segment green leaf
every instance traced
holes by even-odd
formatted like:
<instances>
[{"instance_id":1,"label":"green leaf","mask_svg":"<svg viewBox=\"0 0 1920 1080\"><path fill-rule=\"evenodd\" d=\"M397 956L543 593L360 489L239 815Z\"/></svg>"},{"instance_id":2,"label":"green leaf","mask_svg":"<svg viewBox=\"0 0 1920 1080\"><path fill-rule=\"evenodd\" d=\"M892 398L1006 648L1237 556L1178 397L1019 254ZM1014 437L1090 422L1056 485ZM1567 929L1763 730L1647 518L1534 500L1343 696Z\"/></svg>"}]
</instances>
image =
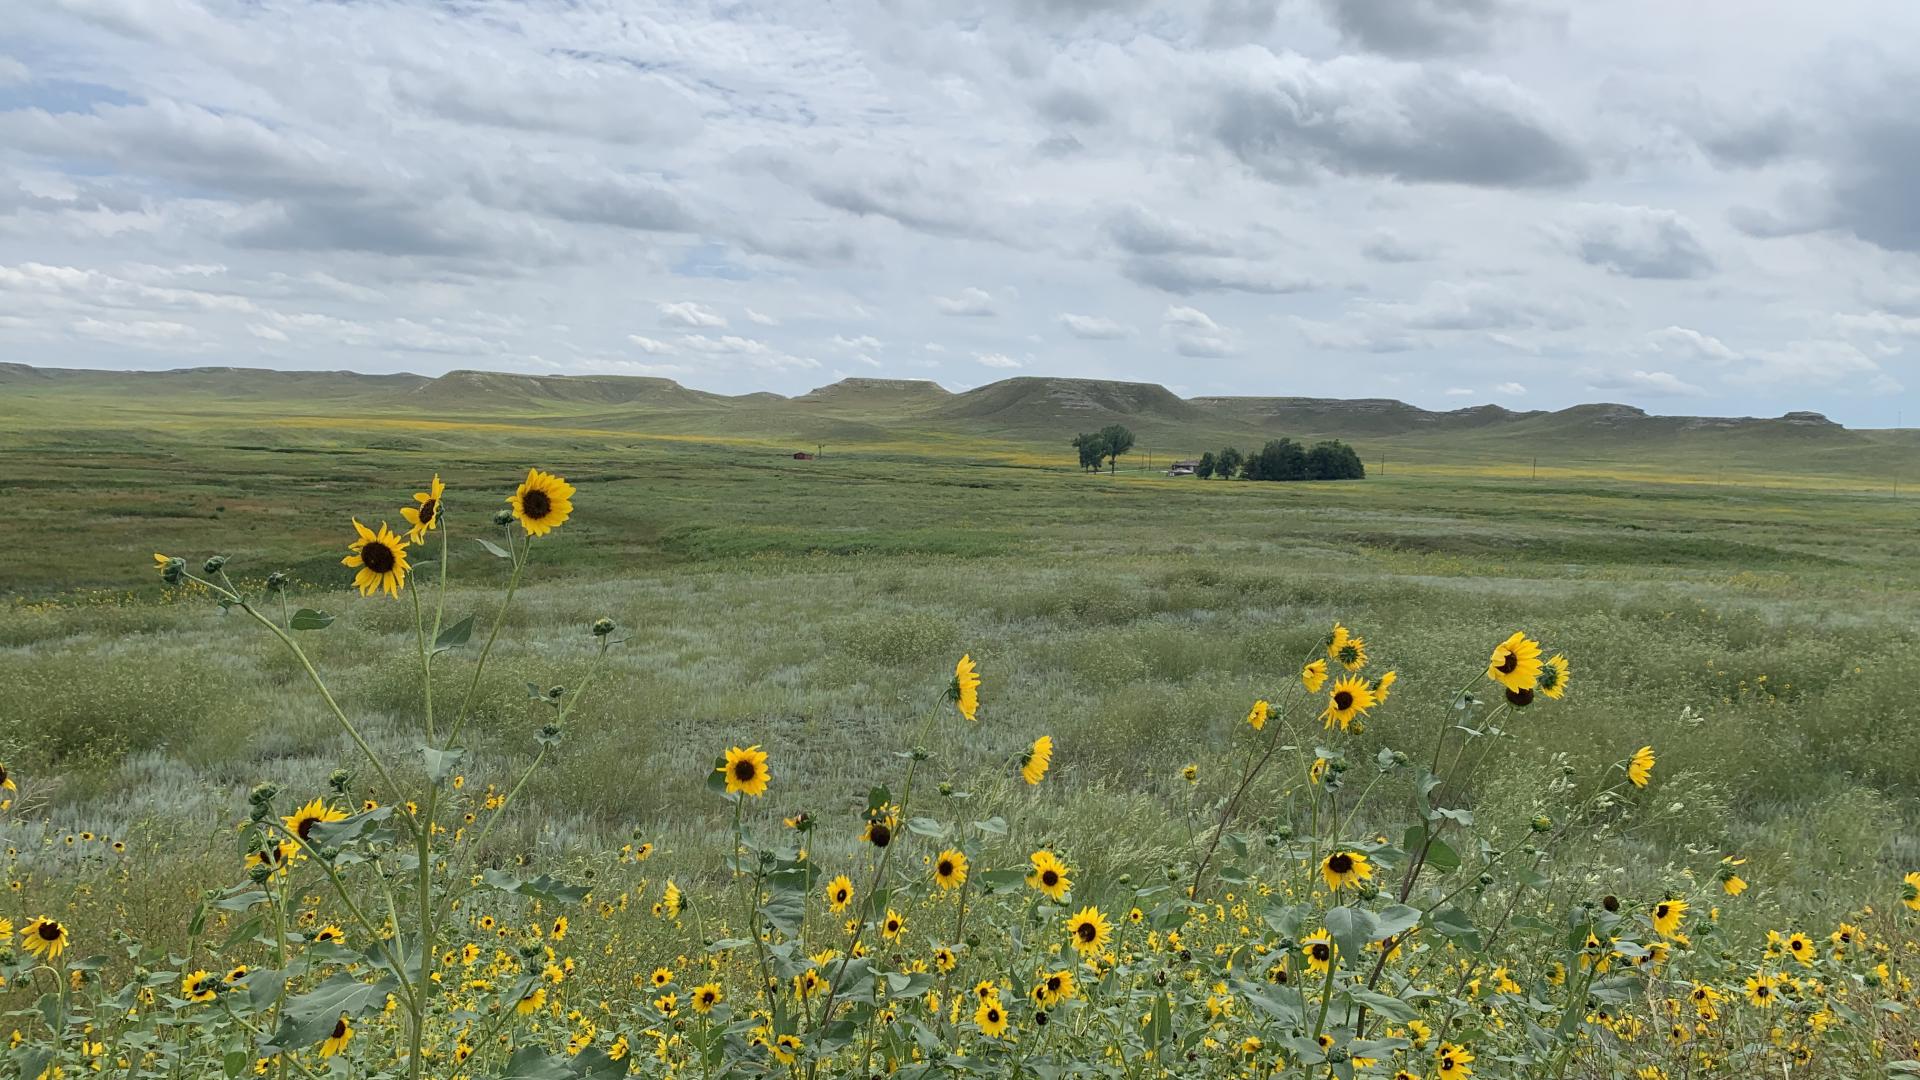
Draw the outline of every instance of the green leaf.
<instances>
[{"instance_id":1,"label":"green leaf","mask_svg":"<svg viewBox=\"0 0 1920 1080\"><path fill-rule=\"evenodd\" d=\"M19 1077L23 1080L35 1080L48 1071L54 1059L54 1051L31 1046L27 1046L15 1051L13 1057L19 1068Z\"/></svg>"},{"instance_id":2,"label":"green leaf","mask_svg":"<svg viewBox=\"0 0 1920 1080\"><path fill-rule=\"evenodd\" d=\"M1443 873L1450 872L1461 866L1461 859L1456 850L1438 837L1434 837L1429 841L1425 860L1428 865ZM1436 815L1443 817L1450 817L1466 811L1439 810ZM1470 819L1462 824L1471 824Z\"/></svg>"},{"instance_id":3,"label":"green leaf","mask_svg":"<svg viewBox=\"0 0 1920 1080\"><path fill-rule=\"evenodd\" d=\"M1480 940L1478 932L1467 915L1456 907L1450 906L1434 911L1428 918L1428 925L1446 937L1463 941L1471 950L1478 951L1480 947Z\"/></svg>"},{"instance_id":4,"label":"green leaf","mask_svg":"<svg viewBox=\"0 0 1920 1080\"><path fill-rule=\"evenodd\" d=\"M934 984L934 976L927 972L904 973L898 972L891 972L886 975L888 996L895 999L904 999L917 997L927 992Z\"/></svg>"},{"instance_id":5,"label":"green leaf","mask_svg":"<svg viewBox=\"0 0 1920 1080\"><path fill-rule=\"evenodd\" d=\"M1026 874L1024 870L1014 869L1002 869L983 872L978 875L978 880L984 885L991 888L1002 888L1019 885L1024 882Z\"/></svg>"},{"instance_id":6,"label":"green leaf","mask_svg":"<svg viewBox=\"0 0 1920 1080\"><path fill-rule=\"evenodd\" d=\"M471 638L474 621L474 615L469 615L456 623L443 629L435 639L433 651L437 653L467 644Z\"/></svg>"},{"instance_id":7,"label":"green leaf","mask_svg":"<svg viewBox=\"0 0 1920 1080\"><path fill-rule=\"evenodd\" d=\"M996 815L984 821L973 821L973 827L984 835L1005 836L1008 830L1008 824L1004 817Z\"/></svg>"},{"instance_id":8,"label":"green leaf","mask_svg":"<svg viewBox=\"0 0 1920 1080\"><path fill-rule=\"evenodd\" d=\"M566 885L546 873L532 880L521 879L503 871L489 868L483 871L482 877L485 884L499 891L526 896L554 903L563 902L576 903L584 899L590 890L586 887Z\"/></svg>"},{"instance_id":9,"label":"green leaf","mask_svg":"<svg viewBox=\"0 0 1920 1080\"><path fill-rule=\"evenodd\" d=\"M428 746L421 746L427 774L435 785L444 784L454 773L464 756L464 749L454 748L443 750Z\"/></svg>"},{"instance_id":10,"label":"green leaf","mask_svg":"<svg viewBox=\"0 0 1920 1080\"><path fill-rule=\"evenodd\" d=\"M762 906L761 911L769 923L781 933L789 937L797 936L805 915L805 894L798 891L775 891Z\"/></svg>"},{"instance_id":11,"label":"green leaf","mask_svg":"<svg viewBox=\"0 0 1920 1080\"><path fill-rule=\"evenodd\" d=\"M341 1015L358 1016L383 1005L387 995L397 988L397 982L387 975L374 982L365 982L348 973L342 972L332 976L311 992L291 998L286 1003L280 1025L272 1039L273 1051L302 1049L323 1041L331 1032Z\"/></svg>"},{"instance_id":12,"label":"green leaf","mask_svg":"<svg viewBox=\"0 0 1920 1080\"><path fill-rule=\"evenodd\" d=\"M576 1080L577 1074L573 1067L573 1059L563 1054L550 1054L542 1047L536 1044L521 1046L511 1057L502 1073L498 1074L498 1080Z\"/></svg>"},{"instance_id":13,"label":"green leaf","mask_svg":"<svg viewBox=\"0 0 1920 1080\"><path fill-rule=\"evenodd\" d=\"M358 839L374 826L391 817L394 808L388 806L383 806L334 822L323 822L313 825L307 836L308 843L315 848L339 847Z\"/></svg>"},{"instance_id":14,"label":"green leaf","mask_svg":"<svg viewBox=\"0 0 1920 1080\"><path fill-rule=\"evenodd\" d=\"M1375 913L1376 923L1373 940L1382 941L1406 931L1418 923L1421 913L1418 909L1402 904L1394 904Z\"/></svg>"},{"instance_id":15,"label":"green leaf","mask_svg":"<svg viewBox=\"0 0 1920 1080\"><path fill-rule=\"evenodd\" d=\"M934 839L944 839L948 833L948 827L938 820L924 816L917 816L908 820L907 825L909 831L917 835Z\"/></svg>"},{"instance_id":16,"label":"green leaf","mask_svg":"<svg viewBox=\"0 0 1920 1080\"><path fill-rule=\"evenodd\" d=\"M334 616L326 612L308 608L302 608L295 612L290 619L289 626L296 631L306 631L324 629L334 621Z\"/></svg>"},{"instance_id":17,"label":"green leaf","mask_svg":"<svg viewBox=\"0 0 1920 1080\"><path fill-rule=\"evenodd\" d=\"M1324 925L1328 933L1337 945L1342 956L1352 962L1357 962L1366 943L1375 939L1375 921L1371 913L1363 909L1340 906L1329 909L1324 916Z\"/></svg>"},{"instance_id":18,"label":"green leaf","mask_svg":"<svg viewBox=\"0 0 1920 1080\"><path fill-rule=\"evenodd\" d=\"M1356 987L1349 991L1349 995L1353 1001L1390 1020L1403 1021L1413 1019L1418 1015L1413 1005L1394 996ZM1381 1040L1388 1042L1399 1042L1402 1049L1407 1045L1403 1040ZM1362 1054L1359 1056L1376 1056L1372 1054Z\"/></svg>"},{"instance_id":19,"label":"green leaf","mask_svg":"<svg viewBox=\"0 0 1920 1080\"><path fill-rule=\"evenodd\" d=\"M475 542L497 558L506 559L512 559L512 554L488 540L481 538L475 538Z\"/></svg>"},{"instance_id":20,"label":"green leaf","mask_svg":"<svg viewBox=\"0 0 1920 1080\"><path fill-rule=\"evenodd\" d=\"M1165 993L1161 993L1155 999L1149 1015L1149 1020L1145 1030L1145 1039L1149 1049L1155 1049L1170 1036L1172 1027L1171 1002Z\"/></svg>"}]
</instances>

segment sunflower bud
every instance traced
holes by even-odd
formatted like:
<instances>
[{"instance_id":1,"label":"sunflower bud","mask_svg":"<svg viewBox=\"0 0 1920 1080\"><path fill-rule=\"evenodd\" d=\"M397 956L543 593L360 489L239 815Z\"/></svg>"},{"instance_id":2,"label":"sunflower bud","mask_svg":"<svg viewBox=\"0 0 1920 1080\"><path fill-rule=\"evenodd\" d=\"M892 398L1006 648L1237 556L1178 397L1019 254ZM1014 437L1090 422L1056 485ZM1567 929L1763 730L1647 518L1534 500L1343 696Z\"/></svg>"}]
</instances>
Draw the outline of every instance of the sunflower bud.
<instances>
[{"instance_id":1,"label":"sunflower bud","mask_svg":"<svg viewBox=\"0 0 1920 1080\"><path fill-rule=\"evenodd\" d=\"M1537 833L1544 833L1550 830L1553 824L1552 819L1548 816L1543 814L1534 817L1530 823L1533 831Z\"/></svg>"},{"instance_id":2,"label":"sunflower bud","mask_svg":"<svg viewBox=\"0 0 1920 1080\"><path fill-rule=\"evenodd\" d=\"M255 865L248 869L248 877L254 884L264 884L272 874L273 868L266 865Z\"/></svg>"},{"instance_id":3,"label":"sunflower bud","mask_svg":"<svg viewBox=\"0 0 1920 1080\"><path fill-rule=\"evenodd\" d=\"M289 575L284 571L277 570L269 574L266 580L266 588L271 592L283 592L289 581Z\"/></svg>"},{"instance_id":4,"label":"sunflower bud","mask_svg":"<svg viewBox=\"0 0 1920 1080\"><path fill-rule=\"evenodd\" d=\"M250 792L248 798L250 804L257 806L269 804L278 794L278 786L270 782L264 782L255 786Z\"/></svg>"},{"instance_id":5,"label":"sunflower bud","mask_svg":"<svg viewBox=\"0 0 1920 1080\"><path fill-rule=\"evenodd\" d=\"M1611 913L1618 913L1620 906L1620 902L1618 897L1612 894L1608 894L1602 897L1601 903L1602 907L1607 911Z\"/></svg>"},{"instance_id":6,"label":"sunflower bud","mask_svg":"<svg viewBox=\"0 0 1920 1080\"><path fill-rule=\"evenodd\" d=\"M911 749L912 761L921 762L928 760L931 756L930 751L920 746L916 746Z\"/></svg>"},{"instance_id":7,"label":"sunflower bud","mask_svg":"<svg viewBox=\"0 0 1920 1080\"><path fill-rule=\"evenodd\" d=\"M351 771L344 769L336 769L329 775L329 784L335 792L344 794L349 790L353 777Z\"/></svg>"},{"instance_id":8,"label":"sunflower bud","mask_svg":"<svg viewBox=\"0 0 1920 1080\"><path fill-rule=\"evenodd\" d=\"M563 686L556 685L548 688L546 695L548 699L556 701L563 697L566 691Z\"/></svg>"},{"instance_id":9,"label":"sunflower bud","mask_svg":"<svg viewBox=\"0 0 1920 1080\"><path fill-rule=\"evenodd\" d=\"M942 781L938 787L938 793L944 797L949 797L955 792L952 783L948 781Z\"/></svg>"},{"instance_id":10,"label":"sunflower bud","mask_svg":"<svg viewBox=\"0 0 1920 1080\"><path fill-rule=\"evenodd\" d=\"M514 520L512 511L509 509L500 509L494 514L492 520L494 525L503 527L511 524Z\"/></svg>"},{"instance_id":11,"label":"sunflower bud","mask_svg":"<svg viewBox=\"0 0 1920 1080\"><path fill-rule=\"evenodd\" d=\"M1130 886L1132 882L1132 875L1129 873L1121 873L1117 879L1119 884L1123 886Z\"/></svg>"},{"instance_id":12,"label":"sunflower bud","mask_svg":"<svg viewBox=\"0 0 1920 1080\"><path fill-rule=\"evenodd\" d=\"M611 634L616 627L616 623L611 618L603 617L598 619L592 624L591 631L595 636L605 637Z\"/></svg>"},{"instance_id":13,"label":"sunflower bud","mask_svg":"<svg viewBox=\"0 0 1920 1080\"><path fill-rule=\"evenodd\" d=\"M208 575L214 575L220 573L229 560L229 556L221 555L215 555L208 558L203 566L203 571Z\"/></svg>"}]
</instances>

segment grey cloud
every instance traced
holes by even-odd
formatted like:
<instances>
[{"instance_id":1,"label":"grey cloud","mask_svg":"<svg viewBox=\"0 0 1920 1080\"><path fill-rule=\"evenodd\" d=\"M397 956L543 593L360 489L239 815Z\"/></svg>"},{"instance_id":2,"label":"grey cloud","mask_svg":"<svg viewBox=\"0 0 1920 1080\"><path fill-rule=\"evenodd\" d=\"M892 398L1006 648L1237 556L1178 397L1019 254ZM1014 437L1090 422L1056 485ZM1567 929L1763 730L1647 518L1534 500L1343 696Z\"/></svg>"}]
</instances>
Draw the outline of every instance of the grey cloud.
<instances>
[{"instance_id":1,"label":"grey cloud","mask_svg":"<svg viewBox=\"0 0 1920 1080\"><path fill-rule=\"evenodd\" d=\"M1384 263L1407 263L1423 261L1432 257L1430 252L1405 240L1392 230L1380 229L1371 234L1361 246L1362 255L1372 261Z\"/></svg>"},{"instance_id":2,"label":"grey cloud","mask_svg":"<svg viewBox=\"0 0 1920 1080\"><path fill-rule=\"evenodd\" d=\"M1673 211L1635 206L1594 206L1585 208L1579 220L1571 225L1565 241L1569 249L1584 262L1627 277L1658 279L1688 279L1708 276L1717 266L1690 222Z\"/></svg>"},{"instance_id":3,"label":"grey cloud","mask_svg":"<svg viewBox=\"0 0 1920 1080\"><path fill-rule=\"evenodd\" d=\"M557 174L526 178L510 185L491 180L476 181L476 195L489 203L531 211L578 224L602 224L643 231L685 232L696 228L694 216L677 194L649 180L621 174L605 173L587 176Z\"/></svg>"},{"instance_id":4,"label":"grey cloud","mask_svg":"<svg viewBox=\"0 0 1920 1080\"><path fill-rule=\"evenodd\" d=\"M1228 250L1223 240L1194 225L1161 216L1136 204L1130 204L1109 215L1104 226L1108 236L1124 251L1138 255L1201 254L1220 254Z\"/></svg>"},{"instance_id":5,"label":"grey cloud","mask_svg":"<svg viewBox=\"0 0 1920 1080\"><path fill-rule=\"evenodd\" d=\"M614 143L678 142L692 136L700 127L699 114L685 98L654 77L615 65L548 56L538 69L496 61L483 68L469 66L444 70L399 72L390 83L397 99L457 122L541 133L563 132Z\"/></svg>"},{"instance_id":6,"label":"grey cloud","mask_svg":"<svg viewBox=\"0 0 1920 1080\"><path fill-rule=\"evenodd\" d=\"M1723 167L1753 168L1770 164L1788 156L1799 148L1803 139L1799 123L1792 114L1783 109L1776 109L1764 115L1740 121L1723 121L1701 125L1694 133L1695 141L1714 163Z\"/></svg>"},{"instance_id":7,"label":"grey cloud","mask_svg":"<svg viewBox=\"0 0 1920 1080\"><path fill-rule=\"evenodd\" d=\"M348 251L390 256L493 260L516 264L549 261L563 254L563 246L542 231L486 214L476 205L456 199L422 206L386 196L357 199L312 199L272 204L264 215L229 232L227 240L238 247L287 251Z\"/></svg>"},{"instance_id":8,"label":"grey cloud","mask_svg":"<svg viewBox=\"0 0 1920 1080\"><path fill-rule=\"evenodd\" d=\"M1304 182L1321 173L1383 177L1411 183L1454 183L1491 187L1531 188L1568 186L1586 180L1590 166L1569 135L1510 82L1468 73L1347 58L1318 65L1294 57L1276 62L1224 87L1213 99L1211 128L1222 146L1265 178L1285 183Z\"/></svg>"},{"instance_id":9,"label":"grey cloud","mask_svg":"<svg viewBox=\"0 0 1920 1080\"><path fill-rule=\"evenodd\" d=\"M1109 106L1092 92L1078 88L1055 87L1040 95L1035 101L1035 108L1043 117L1055 123L1091 126L1105 122L1109 116Z\"/></svg>"},{"instance_id":10,"label":"grey cloud","mask_svg":"<svg viewBox=\"0 0 1920 1080\"><path fill-rule=\"evenodd\" d=\"M1499 0L1323 0L1322 8L1344 41L1364 49L1398 57L1421 57L1477 52L1487 48L1502 18L1510 14L1510 5Z\"/></svg>"},{"instance_id":11,"label":"grey cloud","mask_svg":"<svg viewBox=\"0 0 1920 1080\"><path fill-rule=\"evenodd\" d=\"M1309 291L1323 286L1317 279L1282 275L1240 259L1173 256L1134 256L1123 261L1120 272L1131 281L1182 296L1205 292L1238 292L1273 295Z\"/></svg>"}]
</instances>

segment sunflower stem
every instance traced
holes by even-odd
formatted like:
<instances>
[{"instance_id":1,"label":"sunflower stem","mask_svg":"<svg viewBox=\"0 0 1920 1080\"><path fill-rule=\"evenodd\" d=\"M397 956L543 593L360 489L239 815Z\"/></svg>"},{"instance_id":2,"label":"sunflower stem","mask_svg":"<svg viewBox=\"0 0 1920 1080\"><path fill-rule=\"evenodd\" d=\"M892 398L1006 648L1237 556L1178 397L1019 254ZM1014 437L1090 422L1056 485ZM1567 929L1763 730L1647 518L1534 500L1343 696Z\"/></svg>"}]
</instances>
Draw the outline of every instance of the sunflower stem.
<instances>
[{"instance_id":1,"label":"sunflower stem","mask_svg":"<svg viewBox=\"0 0 1920 1080\"><path fill-rule=\"evenodd\" d=\"M443 748L451 748L461 732L476 695L483 672L508 612L531 553L531 537L526 538L523 545L516 547L509 531L509 548L517 554L504 599L494 620L487 640L474 668L470 683Z\"/></svg>"}]
</instances>

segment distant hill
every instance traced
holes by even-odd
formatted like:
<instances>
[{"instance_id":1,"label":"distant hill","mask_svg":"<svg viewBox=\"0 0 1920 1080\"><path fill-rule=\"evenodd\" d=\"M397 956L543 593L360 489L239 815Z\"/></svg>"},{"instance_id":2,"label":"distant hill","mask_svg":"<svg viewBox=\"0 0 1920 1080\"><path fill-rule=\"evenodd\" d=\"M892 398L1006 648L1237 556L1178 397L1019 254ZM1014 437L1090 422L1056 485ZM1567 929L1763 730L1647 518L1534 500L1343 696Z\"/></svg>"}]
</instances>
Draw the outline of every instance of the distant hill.
<instances>
[{"instance_id":1,"label":"distant hill","mask_svg":"<svg viewBox=\"0 0 1920 1080\"><path fill-rule=\"evenodd\" d=\"M1069 378L1015 377L958 394L936 414L943 417L990 422L999 427L1027 427L1037 423L1060 424L1082 429L1131 420L1191 421L1203 418L1203 409L1157 384Z\"/></svg>"},{"instance_id":2,"label":"distant hill","mask_svg":"<svg viewBox=\"0 0 1920 1080\"><path fill-rule=\"evenodd\" d=\"M838 408L881 408L896 409L935 405L953 397L952 393L931 380L914 380L853 377L822 387L790 400L800 405L823 405Z\"/></svg>"}]
</instances>

